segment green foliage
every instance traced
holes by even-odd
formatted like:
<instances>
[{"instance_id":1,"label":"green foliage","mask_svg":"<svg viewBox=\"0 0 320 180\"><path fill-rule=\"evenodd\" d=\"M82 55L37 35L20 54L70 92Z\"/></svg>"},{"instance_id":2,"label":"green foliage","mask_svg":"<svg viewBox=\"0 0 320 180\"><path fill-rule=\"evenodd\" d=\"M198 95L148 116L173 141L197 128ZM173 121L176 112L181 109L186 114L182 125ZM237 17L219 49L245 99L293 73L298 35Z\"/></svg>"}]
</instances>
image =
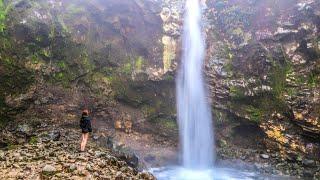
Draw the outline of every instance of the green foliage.
<instances>
[{"instance_id":1,"label":"green foliage","mask_svg":"<svg viewBox=\"0 0 320 180\"><path fill-rule=\"evenodd\" d=\"M142 112L144 116L145 117L149 118L155 115L157 111L155 107L148 105L144 105L141 109Z\"/></svg>"},{"instance_id":2,"label":"green foliage","mask_svg":"<svg viewBox=\"0 0 320 180\"><path fill-rule=\"evenodd\" d=\"M125 64L124 64L121 70L122 73L126 75L130 75L132 71L132 67L131 63L127 63Z\"/></svg>"},{"instance_id":3,"label":"green foliage","mask_svg":"<svg viewBox=\"0 0 320 180\"><path fill-rule=\"evenodd\" d=\"M131 96L133 96L131 92L130 93L130 88L129 84L126 79L121 77L122 76L114 76L112 79L111 83L111 87L112 87L114 93L113 95L116 99L121 100L127 102L131 102L132 100Z\"/></svg>"},{"instance_id":4,"label":"green foliage","mask_svg":"<svg viewBox=\"0 0 320 180\"><path fill-rule=\"evenodd\" d=\"M82 62L82 66L88 73L88 71L91 72L95 67L94 63L92 62L91 61L87 52L85 52L81 54Z\"/></svg>"},{"instance_id":5,"label":"green foliage","mask_svg":"<svg viewBox=\"0 0 320 180\"><path fill-rule=\"evenodd\" d=\"M39 52L39 54L47 58L51 57L51 53L50 49L41 49Z\"/></svg>"},{"instance_id":6,"label":"green foliage","mask_svg":"<svg viewBox=\"0 0 320 180\"><path fill-rule=\"evenodd\" d=\"M7 5L6 3L5 5L4 0L0 0L0 33L3 33L6 28L6 18L8 13L11 8L12 5L11 5L9 1Z\"/></svg>"},{"instance_id":7,"label":"green foliage","mask_svg":"<svg viewBox=\"0 0 320 180\"><path fill-rule=\"evenodd\" d=\"M70 85L70 80L72 79L71 74L68 73L70 72L64 71L62 72L58 72L53 74L53 83L58 83L62 84L65 88L68 88Z\"/></svg>"},{"instance_id":8,"label":"green foliage","mask_svg":"<svg viewBox=\"0 0 320 180\"><path fill-rule=\"evenodd\" d=\"M32 55L31 58L31 63L34 64L38 64L39 63L39 59L36 55Z\"/></svg>"},{"instance_id":9,"label":"green foliage","mask_svg":"<svg viewBox=\"0 0 320 180\"><path fill-rule=\"evenodd\" d=\"M161 118L157 118L156 120L158 125L159 124L165 129L177 129L178 127L176 121L172 119Z\"/></svg>"},{"instance_id":10,"label":"green foliage","mask_svg":"<svg viewBox=\"0 0 320 180\"><path fill-rule=\"evenodd\" d=\"M244 90L238 87L233 86L231 87L229 92L230 92L231 99L235 101L241 100L241 99L245 98L245 95Z\"/></svg>"},{"instance_id":11,"label":"green foliage","mask_svg":"<svg viewBox=\"0 0 320 180\"><path fill-rule=\"evenodd\" d=\"M255 122L260 122L262 119L264 114L263 110L252 106L248 106L246 109L247 113L250 115L250 119Z\"/></svg>"},{"instance_id":12,"label":"green foliage","mask_svg":"<svg viewBox=\"0 0 320 180\"><path fill-rule=\"evenodd\" d=\"M273 60L270 62L274 62L274 64L271 73L271 85L274 95L278 98L283 99L283 96L286 91L287 86L286 79L288 74L292 72L292 66L290 63L286 62L286 63L282 65L280 64L276 64Z\"/></svg>"},{"instance_id":13,"label":"green foliage","mask_svg":"<svg viewBox=\"0 0 320 180\"><path fill-rule=\"evenodd\" d=\"M2 57L4 58L0 58L0 68L1 66L4 73L0 77L0 96L2 95L6 92L10 92L10 94L19 94L24 92L34 81L34 72L27 69L21 65L20 65L18 60L7 58L9 57Z\"/></svg>"},{"instance_id":14,"label":"green foliage","mask_svg":"<svg viewBox=\"0 0 320 180\"><path fill-rule=\"evenodd\" d=\"M229 106L229 108L233 109L234 111L238 112L243 115L248 115L248 118L254 122L259 122L271 114L275 111L285 113L289 111L284 100L281 99L275 96L274 93L264 93L258 94L254 96L245 96L241 90L241 89L236 88L233 90L235 95L231 96L231 100Z\"/></svg>"},{"instance_id":15,"label":"green foliage","mask_svg":"<svg viewBox=\"0 0 320 180\"><path fill-rule=\"evenodd\" d=\"M9 123L10 119L6 114L7 110L8 110L8 106L5 103L4 96L3 98L1 94L0 97L0 129L2 129L7 123L8 121Z\"/></svg>"},{"instance_id":16,"label":"green foliage","mask_svg":"<svg viewBox=\"0 0 320 180\"><path fill-rule=\"evenodd\" d=\"M136 59L135 66L135 70L141 71L143 66L144 61L145 61L142 56L140 56Z\"/></svg>"},{"instance_id":17,"label":"green foliage","mask_svg":"<svg viewBox=\"0 0 320 180\"><path fill-rule=\"evenodd\" d=\"M34 144L38 143L38 137L36 136L32 136L29 141L29 144L35 145Z\"/></svg>"},{"instance_id":18,"label":"green foliage","mask_svg":"<svg viewBox=\"0 0 320 180\"><path fill-rule=\"evenodd\" d=\"M171 74L167 74L164 76L164 80L169 81L170 81L170 82L175 80L174 76L170 75Z\"/></svg>"},{"instance_id":19,"label":"green foliage","mask_svg":"<svg viewBox=\"0 0 320 180\"><path fill-rule=\"evenodd\" d=\"M317 86L318 84L319 86L320 78L320 72L311 72L308 76L307 80L308 86L312 88Z\"/></svg>"},{"instance_id":20,"label":"green foliage","mask_svg":"<svg viewBox=\"0 0 320 180\"><path fill-rule=\"evenodd\" d=\"M13 150L17 148L17 145L10 143L9 143L7 147L8 150Z\"/></svg>"},{"instance_id":21,"label":"green foliage","mask_svg":"<svg viewBox=\"0 0 320 180\"><path fill-rule=\"evenodd\" d=\"M57 66L63 70L67 69L66 68L66 63L63 61L59 61L57 64Z\"/></svg>"},{"instance_id":22,"label":"green foliage","mask_svg":"<svg viewBox=\"0 0 320 180\"><path fill-rule=\"evenodd\" d=\"M65 33L69 33L70 31L66 24L64 22L63 18L59 16L58 15L57 20L58 22L62 28L62 32Z\"/></svg>"},{"instance_id":23,"label":"green foliage","mask_svg":"<svg viewBox=\"0 0 320 180\"><path fill-rule=\"evenodd\" d=\"M2 33L6 27L5 25L5 21L7 13L3 0L0 0L0 33Z\"/></svg>"}]
</instances>

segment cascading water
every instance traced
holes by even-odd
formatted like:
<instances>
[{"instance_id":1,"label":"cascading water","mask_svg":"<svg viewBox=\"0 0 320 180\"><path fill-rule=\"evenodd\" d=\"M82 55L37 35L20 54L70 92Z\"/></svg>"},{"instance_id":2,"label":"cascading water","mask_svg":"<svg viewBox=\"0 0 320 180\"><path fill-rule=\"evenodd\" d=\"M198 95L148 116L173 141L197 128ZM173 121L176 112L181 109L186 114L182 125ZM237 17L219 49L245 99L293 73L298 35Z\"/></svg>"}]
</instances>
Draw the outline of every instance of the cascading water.
<instances>
[{"instance_id":1,"label":"cascading water","mask_svg":"<svg viewBox=\"0 0 320 180\"><path fill-rule=\"evenodd\" d=\"M155 174L159 180L217 180L256 179L256 174L251 172L239 171L234 169L218 167L213 167L214 157L214 144L212 120L210 108L207 98L203 75L203 64L205 49L204 38L201 29L201 9L199 0L187 0L186 5L186 10L184 23L183 46L183 57L180 70L176 81L177 95L177 104L180 139L182 150L182 166L174 167L152 168L150 171Z\"/></svg>"},{"instance_id":2,"label":"cascading water","mask_svg":"<svg viewBox=\"0 0 320 180\"><path fill-rule=\"evenodd\" d=\"M201 29L201 10L199 0L187 0L186 5L186 10L184 23L183 46L183 56L181 68L177 78L177 105L180 135L180 140L182 147L182 159L184 167L190 169L207 169L212 167L214 158L213 156L214 152L212 123L210 107L206 99L206 90L202 73L205 48L203 35Z\"/></svg>"}]
</instances>

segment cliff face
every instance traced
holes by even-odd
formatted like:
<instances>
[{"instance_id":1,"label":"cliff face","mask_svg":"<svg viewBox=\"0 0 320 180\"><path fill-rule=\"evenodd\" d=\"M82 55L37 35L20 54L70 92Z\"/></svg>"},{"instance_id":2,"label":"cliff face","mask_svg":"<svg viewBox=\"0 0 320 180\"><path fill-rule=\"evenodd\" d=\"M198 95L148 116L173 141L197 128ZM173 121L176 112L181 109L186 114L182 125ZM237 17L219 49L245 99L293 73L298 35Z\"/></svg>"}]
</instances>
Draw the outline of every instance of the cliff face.
<instances>
[{"instance_id":1,"label":"cliff face","mask_svg":"<svg viewBox=\"0 0 320 180\"><path fill-rule=\"evenodd\" d=\"M299 152L315 158L319 158L319 116L319 85L320 75L319 46L320 4L316 1L292 1L288 2L276 1L234 1L230 2L216 1L208 4L207 16L211 25L208 30L208 38L209 50L207 68L207 74L211 83L211 91L214 99L213 105L217 112L218 120L224 121L231 118L225 117L230 114L235 118L247 122L251 122L258 125L266 134L265 144L271 149L276 149L289 158L298 158Z\"/></svg>"},{"instance_id":2,"label":"cliff face","mask_svg":"<svg viewBox=\"0 0 320 180\"><path fill-rule=\"evenodd\" d=\"M1 123L13 117L22 110L34 105L49 104L57 97L53 91L48 98L46 93L39 95L43 92L52 90L52 86L78 92L73 94L75 101L75 105L91 107L115 100L142 110L145 117L155 117L162 112L171 116L174 112L173 91L173 77L170 73L170 63L175 56L174 50L176 43L163 34L162 20L160 15L162 10L162 3L155 1L102 1L98 0L92 1L1 1L1 62L0 67L1 75ZM99 99L100 103L94 103ZM162 86L161 90L158 86Z\"/></svg>"},{"instance_id":3,"label":"cliff face","mask_svg":"<svg viewBox=\"0 0 320 180\"><path fill-rule=\"evenodd\" d=\"M57 113L71 115L65 118L74 118L74 113L84 106L89 106L104 118L113 120L114 114L119 115L123 105L138 113L134 117L138 126L142 125L137 123L147 121L160 122L161 130L176 129L175 112L174 73L180 60L180 46L183 6L183 1L131 0L94 0L90 1L80 0L60 0L44 1L15 0L13 1L0 1L0 122L16 119L21 120L21 114L48 119L59 119ZM304 156L313 159L319 159L320 109L319 99L320 81L320 31L320 4L315 0L292 0L284 2L280 0L250 0L220 1L200 1L206 6L204 15L207 44L206 73L212 98L213 109L218 138L223 142L233 139L234 134L241 127L257 132L257 136L268 149L280 152L281 156L290 159L298 159Z\"/></svg>"}]
</instances>

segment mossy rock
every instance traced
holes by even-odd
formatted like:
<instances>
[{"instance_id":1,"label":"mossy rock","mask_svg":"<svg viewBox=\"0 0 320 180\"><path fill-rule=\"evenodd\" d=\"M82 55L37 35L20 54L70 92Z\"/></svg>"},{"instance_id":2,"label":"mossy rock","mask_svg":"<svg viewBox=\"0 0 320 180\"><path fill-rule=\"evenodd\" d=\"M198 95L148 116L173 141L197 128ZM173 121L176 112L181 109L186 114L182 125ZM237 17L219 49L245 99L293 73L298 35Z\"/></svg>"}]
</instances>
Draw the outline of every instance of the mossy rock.
<instances>
[{"instance_id":1,"label":"mossy rock","mask_svg":"<svg viewBox=\"0 0 320 180\"><path fill-rule=\"evenodd\" d=\"M37 136L32 136L29 140L29 144L35 145L34 144L38 143L38 141L39 141Z\"/></svg>"}]
</instances>

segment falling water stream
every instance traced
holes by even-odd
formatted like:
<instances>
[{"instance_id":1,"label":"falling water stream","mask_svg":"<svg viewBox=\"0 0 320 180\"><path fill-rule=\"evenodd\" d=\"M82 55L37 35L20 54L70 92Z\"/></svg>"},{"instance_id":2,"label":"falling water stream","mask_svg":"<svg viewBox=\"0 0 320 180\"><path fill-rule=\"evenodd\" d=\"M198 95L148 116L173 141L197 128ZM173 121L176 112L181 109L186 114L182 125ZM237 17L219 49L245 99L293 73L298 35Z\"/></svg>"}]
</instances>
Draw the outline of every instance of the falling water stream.
<instances>
[{"instance_id":1,"label":"falling water stream","mask_svg":"<svg viewBox=\"0 0 320 180\"><path fill-rule=\"evenodd\" d=\"M176 166L150 169L155 174L158 179L162 180L198 180L229 179L256 179L256 174L251 172L246 172L228 168L214 167L214 145L213 128L210 107L207 97L205 84L203 76L203 63L205 52L205 43L202 31L201 21L202 15L199 0L186 0L186 9L184 21L183 46L183 53L182 60L176 83L177 93L177 107L181 149L181 166Z\"/></svg>"},{"instance_id":2,"label":"falling water stream","mask_svg":"<svg viewBox=\"0 0 320 180\"><path fill-rule=\"evenodd\" d=\"M207 169L212 167L214 158L213 157L213 132L210 107L206 99L206 92L202 72L205 45L204 44L204 40L201 29L201 12L200 5L198 0L188 0L186 4L186 11L184 23L183 44L183 57L181 67L177 79L177 102L178 120L180 136L180 140L182 147L182 161L183 167L190 169Z\"/></svg>"}]
</instances>

